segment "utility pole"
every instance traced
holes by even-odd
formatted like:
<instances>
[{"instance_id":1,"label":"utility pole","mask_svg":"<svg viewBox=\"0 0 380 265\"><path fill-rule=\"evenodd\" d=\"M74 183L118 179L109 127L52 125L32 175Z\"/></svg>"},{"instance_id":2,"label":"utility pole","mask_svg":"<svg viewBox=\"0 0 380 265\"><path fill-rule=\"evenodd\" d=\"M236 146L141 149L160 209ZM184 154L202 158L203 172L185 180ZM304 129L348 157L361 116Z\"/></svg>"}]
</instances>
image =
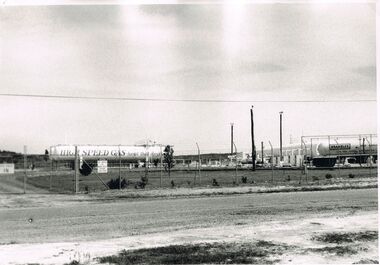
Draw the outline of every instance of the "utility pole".
<instances>
[{"instance_id":1,"label":"utility pole","mask_svg":"<svg viewBox=\"0 0 380 265\"><path fill-rule=\"evenodd\" d=\"M252 106L250 111L251 115L251 133L252 149L252 170L255 171L256 169L256 154L254 138L254 127L253 110L253 106Z\"/></svg>"},{"instance_id":2,"label":"utility pole","mask_svg":"<svg viewBox=\"0 0 380 265\"><path fill-rule=\"evenodd\" d=\"M280 113L279 111L280 117L280 163L283 159L282 152L282 117L283 111L281 111Z\"/></svg>"},{"instance_id":3,"label":"utility pole","mask_svg":"<svg viewBox=\"0 0 380 265\"><path fill-rule=\"evenodd\" d=\"M231 123L231 156L233 153L233 142L234 144L233 135L233 129L234 123Z\"/></svg>"},{"instance_id":4,"label":"utility pole","mask_svg":"<svg viewBox=\"0 0 380 265\"><path fill-rule=\"evenodd\" d=\"M261 156L262 166L264 166L264 151L263 153L264 145L262 140L261 145Z\"/></svg>"}]
</instances>

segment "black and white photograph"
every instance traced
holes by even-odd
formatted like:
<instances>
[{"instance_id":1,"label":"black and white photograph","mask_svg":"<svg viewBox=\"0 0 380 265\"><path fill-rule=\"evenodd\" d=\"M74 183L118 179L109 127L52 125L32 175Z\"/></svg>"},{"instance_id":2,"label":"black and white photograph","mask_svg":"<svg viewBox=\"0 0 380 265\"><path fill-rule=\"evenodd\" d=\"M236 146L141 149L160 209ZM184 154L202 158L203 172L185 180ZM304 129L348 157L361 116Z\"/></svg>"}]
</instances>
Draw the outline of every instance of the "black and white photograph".
<instances>
[{"instance_id":1,"label":"black and white photograph","mask_svg":"<svg viewBox=\"0 0 380 265\"><path fill-rule=\"evenodd\" d=\"M0 264L18 265L187 264L379 264L377 105L376 29L379 12L376 1L354 1L152 0L133 1L111 0L1 0L0 8Z\"/></svg>"}]
</instances>

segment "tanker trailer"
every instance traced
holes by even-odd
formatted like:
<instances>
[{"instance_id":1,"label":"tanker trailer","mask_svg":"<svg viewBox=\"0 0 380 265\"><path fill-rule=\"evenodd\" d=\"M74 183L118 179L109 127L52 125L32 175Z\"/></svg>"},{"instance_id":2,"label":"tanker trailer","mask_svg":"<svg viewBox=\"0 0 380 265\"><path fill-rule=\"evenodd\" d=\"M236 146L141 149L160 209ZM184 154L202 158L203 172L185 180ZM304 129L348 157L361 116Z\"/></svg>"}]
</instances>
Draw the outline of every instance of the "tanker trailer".
<instances>
[{"instance_id":1,"label":"tanker trailer","mask_svg":"<svg viewBox=\"0 0 380 265\"><path fill-rule=\"evenodd\" d=\"M77 157L84 161L78 171L83 175L89 175L92 171L92 166L97 160L120 161L125 161L133 163L153 161L161 158L161 155L165 148L165 146L159 145L129 145L131 146L123 145L57 145L55 146L51 146L49 156L51 160L56 161L74 162L76 157L75 148L77 146Z\"/></svg>"},{"instance_id":2,"label":"tanker trailer","mask_svg":"<svg viewBox=\"0 0 380 265\"><path fill-rule=\"evenodd\" d=\"M333 167L338 160L349 159L356 163L362 164L367 162L369 157L373 157L374 161L378 160L377 159L377 144L366 144L363 140L363 143L355 142L351 141L353 142L336 143L320 142L316 147L316 151L314 155L312 155L311 159L313 163L316 167Z\"/></svg>"}]
</instances>

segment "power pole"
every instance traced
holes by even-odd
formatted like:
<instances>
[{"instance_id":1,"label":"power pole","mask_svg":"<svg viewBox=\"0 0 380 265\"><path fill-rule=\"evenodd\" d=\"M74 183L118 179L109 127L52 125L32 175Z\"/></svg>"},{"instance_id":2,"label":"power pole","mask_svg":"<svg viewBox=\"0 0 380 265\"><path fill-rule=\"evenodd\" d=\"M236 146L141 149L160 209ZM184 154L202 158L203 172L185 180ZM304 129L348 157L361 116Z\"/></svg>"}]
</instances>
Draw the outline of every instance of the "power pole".
<instances>
[{"instance_id":1,"label":"power pole","mask_svg":"<svg viewBox=\"0 0 380 265\"><path fill-rule=\"evenodd\" d=\"M263 153L264 145L262 140L261 145L261 156L262 166L264 166L264 151Z\"/></svg>"},{"instance_id":2,"label":"power pole","mask_svg":"<svg viewBox=\"0 0 380 265\"><path fill-rule=\"evenodd\" d=\"M233 142L234 144L233 135L233 129L234 123L231 123L231 156L233 153Z\"/></svg>"},{"instance_id":3,"label":"power pole","mask_svg":"<svg viewBox=\"0 0 380 265\"><path fill-rule=\"evenodd\" d=\"M252 170L255 171L256 169L256 154L254 138L254 127L253 110L253 106L252 106L250 111L251 115L251 132L252 148Z\"/></svg>"}]
</instances>

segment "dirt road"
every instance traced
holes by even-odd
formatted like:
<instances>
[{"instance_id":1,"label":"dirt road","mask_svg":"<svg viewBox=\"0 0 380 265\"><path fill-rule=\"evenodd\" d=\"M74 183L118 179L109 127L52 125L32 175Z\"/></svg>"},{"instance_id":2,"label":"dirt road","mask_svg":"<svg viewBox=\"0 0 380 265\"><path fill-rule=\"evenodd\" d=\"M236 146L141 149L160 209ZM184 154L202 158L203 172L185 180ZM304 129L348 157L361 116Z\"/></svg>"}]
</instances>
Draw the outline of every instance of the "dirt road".
<instances>
[{"instance_id":1,"label":"dirt road","mask_svg":"<svg viewBox=\"0 0 380 265\"><path fill-rule=\"evenodd\" d=\"M244 235L249 227L250 231L260 232L264 236L263 231L272 231L275 227L282 228L292 223L294 232L301 228L296 226L303 224L311 233L322 229L319 225L311 226L305 221L313 218L326 219L331 218L330 224L334 222L335 218L341 218L338 222L344 223L343 219L349 217L359 217L370 213L371 227L377 230L377 210L378 204L377 189L363 189L361 190L351 190L258 194L235 195L194 198L134 200L111 200L104 201L95 199L82 201L83 197L78 197L77 201L73 200L73 196L69 197L68 203L52 204L46 202L34 207L6 208L0 209L0 244L0 254L2 248L10 253L12 249L18 249L33 246L26 243L68 242L69 246L84 244L91 242L103 242L104 248L107 242L128 238L147 237L147 243L150 239L155 238L155 244L160 244L160 238L173 233L184 233L188 235L188 231L203 231L198 233L198 240L228 239L233 231L240 231ZM177 236L177 240L163 240L161 243L181 243ZM108 245L108 253L117 251L115 243L113 248ZM45 198L54 202L55 194ZM44 244L44 250L48 246L54 246L54 244ZM192 240L197 241L197 235ZM137 245L144 248L144 244ZM71 255L76 252L72 249ZM123 244L119 242L118 248Z\"/></svg>"}]
</instances>

